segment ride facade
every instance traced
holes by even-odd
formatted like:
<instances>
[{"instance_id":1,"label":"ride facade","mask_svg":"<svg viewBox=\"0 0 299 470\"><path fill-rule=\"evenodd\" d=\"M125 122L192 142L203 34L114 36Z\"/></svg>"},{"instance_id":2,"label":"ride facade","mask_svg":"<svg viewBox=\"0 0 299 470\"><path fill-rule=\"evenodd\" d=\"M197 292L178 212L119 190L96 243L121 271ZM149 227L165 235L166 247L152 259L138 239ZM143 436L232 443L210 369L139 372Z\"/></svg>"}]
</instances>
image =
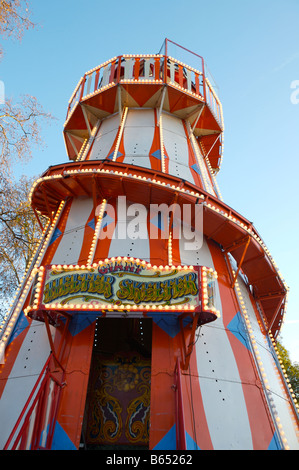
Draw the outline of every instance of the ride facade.
<instances>
[{"instance_id":1,"label":"ride facade","mask_svg":"<svg viewBox=\"0 0 299 470\"><path fill-rule=\"evenodd\" d=\"M299 449L298 406L278 354L275 342L284 318L288 290L269 251L252 223L222 201L216 178L221 166L224 128L221 104L202 58L167 39L160 54L118 56L83 74L69 102L63 133L69 161L49 168L34 184L30 193L31 203L42 229L42 236L6 318L1 326L0 355L0 448L27 450L123 449L138 450ZM192 67L168 54L173 44L197 61Z\"/></svg>"}]
</instances>

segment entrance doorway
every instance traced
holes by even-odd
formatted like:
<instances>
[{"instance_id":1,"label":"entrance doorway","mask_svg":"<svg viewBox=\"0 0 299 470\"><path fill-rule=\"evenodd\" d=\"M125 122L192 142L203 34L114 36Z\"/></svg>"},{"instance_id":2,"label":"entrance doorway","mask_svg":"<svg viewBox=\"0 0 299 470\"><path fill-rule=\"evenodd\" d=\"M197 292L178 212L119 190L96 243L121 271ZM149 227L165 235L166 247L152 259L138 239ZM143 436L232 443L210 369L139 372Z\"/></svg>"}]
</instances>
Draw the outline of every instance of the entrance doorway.
<instances>
[{"instance_id":1,"label":"entrance doorway","mask_svg":"<svg viewBox=\"0 0 299 470\"><path fill-rule=\"evenodd\" d=\"M81 449L91 450L98 449L123 449L148 449L149 441L150 407L151 354L152 344L152 319L136 318L98 318L96 325L84 418L82 430Z\"/></svg>"}]
</instances>

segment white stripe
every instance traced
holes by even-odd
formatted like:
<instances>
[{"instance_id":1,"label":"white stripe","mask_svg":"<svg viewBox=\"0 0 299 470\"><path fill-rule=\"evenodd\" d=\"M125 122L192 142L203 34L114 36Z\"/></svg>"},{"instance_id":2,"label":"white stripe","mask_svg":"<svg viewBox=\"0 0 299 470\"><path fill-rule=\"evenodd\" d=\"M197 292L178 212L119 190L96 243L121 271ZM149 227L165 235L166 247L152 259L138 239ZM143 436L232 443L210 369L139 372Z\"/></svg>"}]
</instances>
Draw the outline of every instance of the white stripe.
<instances>
[{"instance_id":1,"label":"white stripe","mask_svg":"<svg viewBox=\"0 0 299 470\"><path fill-rule=\"evenodd\" d=\"M92 149L89 156L89 160L100 160L105 159L108 157L118 131L119 125L119 116L118 114L104 120L103 120L93 144Z\"/></svg>"},{"instance_id":2,"label":"white stripe","mask_svg":"<svg viewBox=\"0 0 299 470\"><path fill-rule=\"evenodd\" d=\"M131 205L129 203L124 207L121 206L121 202L118 202L116 210L119 211L116 225L109 249L108 257L124 256L138 258L146 261L150 261L150 247L147 232L147 228L144 224L144 227L136 226L136 235L134 238L133 230L134 232L135 220L137 223L137 217L128 215L129 207L138 207L138 204ZM141 237L146 231L146 238L136 238L137 234ZM146 223L146 218L144 222Z\"/></svg>"},{"instance_id":3,"label":"white stripe","mask_svg":"<svg viewBox=\"0 0 299 470\"><path fill-rule=\"evenodd\" d=\"M189 164L189 153L187 139L182 120L173 116L163 113L162 126L163 124L163 136L166 152L169 158L169 174L173 175L186 180L194 184L193 176Z\"/></svg>"},{"instance_id":4,"label":"white stripe","mask_svg":"<svg viewBox=\"0 0 299 470\"><path fill-rule=\"evenodd\" d=\"M90 198L77 198L72 201L72 205L68 217L64 233L55 253L51 263L54 264L75 264L78 262L84 239L85 226L93 206L93 200Z\"/></svg>"},{"instance_id":5,"label":"white stripe","mask_svg":"<svg viewBox=\"0 0 299 470\"><path fill-rule=\"evenodd\" d=\"M205 413L212 442L214 449L253 449L251 431L240 377L236 361L223 323L220 291L217 283L216 293L217 303L222 316L212 323L203 326L200 331L200 336L196 343L196 354L198 375ZM193 257L197 257L198 264L214 268L212 257L207 244L204 239L202 247ZM191 260L193 254L181 251L181 260Z\"/></svg>"},{"instance_id":6,"label":"white stripe","mask_svg":"<svg viewBox=\"0 0 299 470\"><path fill-rule=\"evenodd\" d=\"M133 164L147 168L151 168L151 164L149 156L151 147L153 142L155 125L154 116L154 110L129 110L128 112L124 130L124 135L123 139L125 152L125 156L124 163Z\"/></svg>"}]
</instances>

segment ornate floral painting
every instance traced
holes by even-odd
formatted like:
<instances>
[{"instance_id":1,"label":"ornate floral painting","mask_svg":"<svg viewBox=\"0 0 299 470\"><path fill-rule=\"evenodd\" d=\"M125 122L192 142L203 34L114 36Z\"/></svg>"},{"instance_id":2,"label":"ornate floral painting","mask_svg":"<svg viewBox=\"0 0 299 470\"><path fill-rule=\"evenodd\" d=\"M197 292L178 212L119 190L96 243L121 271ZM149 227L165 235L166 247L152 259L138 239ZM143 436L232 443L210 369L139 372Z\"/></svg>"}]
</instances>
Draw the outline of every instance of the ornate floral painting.
<instances>
[{"instance_id":1,"label":"ornate floral painting","mask_svg":"<svg viewBox=\"0 0 299 470\"><path fill-rule=\"evenodd\" d=\"M104 355L96 354L91 372L89 384L87 414L86 444L90 446L105 446L109 445L124 446L132 445L137 446L147 446L149 439L150 401L150 359L145 358L134 352L116 353L108 359Z\"/></svg>"}]
</instances>

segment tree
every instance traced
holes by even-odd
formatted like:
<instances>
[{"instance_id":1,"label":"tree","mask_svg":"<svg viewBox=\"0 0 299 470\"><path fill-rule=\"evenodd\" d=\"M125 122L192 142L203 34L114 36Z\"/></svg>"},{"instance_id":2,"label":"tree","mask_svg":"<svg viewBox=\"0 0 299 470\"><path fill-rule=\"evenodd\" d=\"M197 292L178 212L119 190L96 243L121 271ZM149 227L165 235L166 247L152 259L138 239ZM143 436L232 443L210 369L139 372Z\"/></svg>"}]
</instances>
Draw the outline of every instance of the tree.
<instances>
[{"instance_id":1,"label":"tree","mask_svg":"<svg viewBox=\"0 0 299 470\"><path fill-rule=\"evenodd\" d=\"M41 228L28 199L28 194L35 178L29 178L23 176L17 181L11 181L2 178L0 189L0 301L0 320L4 318L7 312L9 303L20 283L22 277L32 257L34 251L39 241L41 233ZM43 222L43 217L39 217Z\"/></svg>"},{"instance_id":2,"label":"tree","mask_svg":"<svg viewBox=\"0 0 299 470\"><path fill-rule=\"evenodd\" d=\"M34 23L30 19L30 11L29 6L27 1L23 0L0 0L0 34L4 39L9 38L15 38L21 40L23 36L24 32L30 28L34 27ZM3 51L0 45L0 59L3 54Z\"/></svg>"},{"instance_id":3,"label":"tree","mask_svg":"<svg viewBox=\"0 0 299 470\"><path fill-rule=\"evenodd\" d=\"M27 95L21 98L19 103L14 104L11 100L7 99L0 107L0 169L1 175L0 186L4 179L12 179L13 165L18 162L28 161L32 156L32 151L33 145L42 145L41 132L41 121L48 121L53 118L49 113L45 113L35 97Z\"/></svg>"},{"instance_id":4,"label":"tree","mask_svg":"<svg viewBox=\"0 0 299 470\"><path fill-rule=\"evenodd\" d=\"M39 224L28 201L28 194L34 178L21 177L18 182L14 177L14 166L18 163L28 161L32 156L34 145L42 146L43 142L41 136L41 129L44 124L49 122L52 118L50 114L45 112L34 96L24 95L16 102L6 98L0 105L0 297L1 301L0 316L4 314L3 307L12 296L31 258L40 234ZM14 38L21 40L25 30L35 26L30 19L30 12L27 0L0 0L0 36L5 39ZM0 60L2 51L0 47Z\"/></svg>"},{"instance_id":5,"label":"tree","mask_svg":"<svg viewBox=\"0 0 299 470\"><path fill-rule=\"evenodd\" d=\"M23 177L17 182L14 177L14 167L17 163L29 161L35 146L42 146L41 129L43 124L50 121L52 117L49 113L45 113L35 97L25 95L17 104L8 99L0 106L0 294L1 302L0 315L4 316L3 307L7 303L18 285L38 240L39 226L32 209L27 199L30 188L33 182L33 178L27 178Z\"/></svg>"},{"instance_id":6,"label":"tree","mask_svg":"<svg viewBox=\"0 0 299 470\"><path fill-rule=\"evenodd\" d=\"M0 106L0 190L2 195L5 187L7 189L12 180L13 169L13 165L19 161L28 161L32 155L32 146L36 144L40 145L42 143L41 134L41 127L42 121L48 121L53 118L49 113L45 113L35 97L24 94L16 104L10 99L6 99ZM0 0L0 36L4 38L12 37L21 40L25 31L35 26L30 19L30 12L27 0Z\"/></svg>"},{"instance_id":7,"label":"tree","mask_svg":"<svg viewBox=\"0 0 299 470\"><path fill-rule=\"evenodd\" d=\"M286 374L290 382L293 391L294 397L299 402L299 363L295 362L292 363L287 350L282 344L281 342L277 341L276 344L281 361Z\"/></svg>"},{"instance_id":8,"label":"tree","mask_svg":"<svg viewBox=\"0 0 299 470\"><path fill-rule=\"evenodd\" d=\"M28 198L28 194L32 185L34 178L28 178L23 175L18 182L9 183L6 181L6 186L1 188L0 196L1 200L0 215L0 295L4 298L9 298L13 293L20 282L22 276L32 257L32 255L39 240L41 232L40 226L30 205Z\"/></svg>"}]
</instances>

